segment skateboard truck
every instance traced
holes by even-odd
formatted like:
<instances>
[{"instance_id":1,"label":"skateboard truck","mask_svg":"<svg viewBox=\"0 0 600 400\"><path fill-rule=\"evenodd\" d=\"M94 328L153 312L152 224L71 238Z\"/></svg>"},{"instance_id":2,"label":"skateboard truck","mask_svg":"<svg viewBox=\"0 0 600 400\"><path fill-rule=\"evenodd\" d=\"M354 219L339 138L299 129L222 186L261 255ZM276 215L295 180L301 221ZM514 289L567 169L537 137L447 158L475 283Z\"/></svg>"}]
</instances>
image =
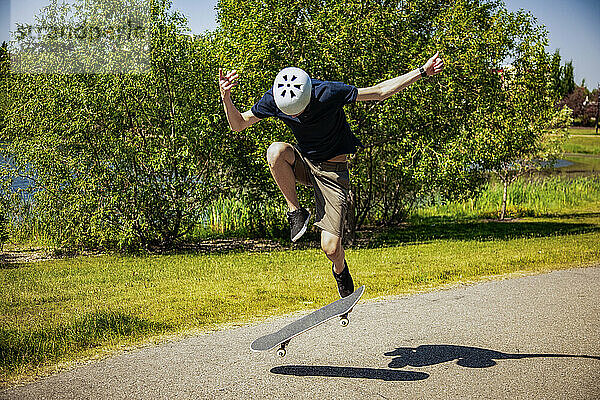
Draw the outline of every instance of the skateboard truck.
<instances>
[{"instance_id":1,"label":"skateboard truck","mask_svg":"<svg viewBox=\"0 0 600 400\"><path fill-rule=\"evenodd\" d=\"M289 344L290 340L286 340L288 341L281 343L279 350L277 351L277 355L282 358L286 355L286 352L285 347Z\"/></svg>"}]
</instances>

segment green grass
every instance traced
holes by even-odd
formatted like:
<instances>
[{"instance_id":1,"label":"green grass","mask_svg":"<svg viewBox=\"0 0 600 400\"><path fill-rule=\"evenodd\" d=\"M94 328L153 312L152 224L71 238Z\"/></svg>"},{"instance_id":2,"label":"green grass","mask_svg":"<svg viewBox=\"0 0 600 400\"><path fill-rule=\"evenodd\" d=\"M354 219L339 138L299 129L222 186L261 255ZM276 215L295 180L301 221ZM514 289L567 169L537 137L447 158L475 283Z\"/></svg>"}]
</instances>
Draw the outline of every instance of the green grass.
<instances>
[{"instance_id":1,"label":"green grass","mask_svg":"<svg viewBox=\"0 0 600 400\"><path fill-rule=\"evenodd\" d=\"M570 153L591 154L600 155L600 135L596 136L578 137L569 137L565 144L563 146L563 151L566 153Z\"/></svg>"},{"instance_id":2,"label":"green grass","mask_svg":"<svg viewBox=\"0 0 600 400\"><path fill-rule=\"evenodd\" d=\"M595 135L596 133L595 127L572 127L568 130L571 135Z\"/></svg>"},{"instance_id":3,"label":"green grass","mask_svg":"<svg viewBox=\"0 0 600 400\"><path fill-rule=\"evenodd\" d=\"M175 334L194 329L208 329L224 323L245 322L294 311L319 307L335 299L336 293L328 262L318 249L251 253L238 253L203 255L189 254L137 257L110 256L86 257L29 264L3 265L0 270L3 289L0 295L0 357L1 379L6 383L56 364L104 353L108 349L138 343L167 334ZM373 235L366 248L348 249L347 257L357 284L367 284L366 298L415 292L454 282L475 280L492 275L520 272L534 272L600 263L600 207L597 203L571 215L551 215L512 222L454 222L437 219Z\"/></svg>"},{"instance_id":4,"label":"green grass","mask_svg":"<svg viewBox=\"0 0 600 400\"><path fill-rule=\"evenodd\" d=\"M533 216L562 211L562 212L598 202L600 198L600 176L580 177L571 179L558 176L553 176L548 178L540 177L534 178L524 177L509 186L507 210L507 217ZM413 220L434 217L450 217L455 219L492 218L497 218L501 203L503 187L498 183L488 183L477 197L463 201L456 201L433 205L415 210L413 214Z\"/></svg>"}]
</instances>

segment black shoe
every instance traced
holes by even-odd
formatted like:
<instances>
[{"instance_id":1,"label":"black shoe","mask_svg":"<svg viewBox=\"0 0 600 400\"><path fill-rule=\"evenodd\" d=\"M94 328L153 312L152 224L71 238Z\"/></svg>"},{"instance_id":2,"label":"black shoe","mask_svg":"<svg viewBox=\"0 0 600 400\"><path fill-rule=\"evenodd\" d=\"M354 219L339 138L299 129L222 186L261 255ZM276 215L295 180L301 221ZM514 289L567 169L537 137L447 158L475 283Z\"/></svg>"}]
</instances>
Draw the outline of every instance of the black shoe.
<instances>
[{"instance_id":1,"label":"black shoe","mask_svg":"<svg viewBox=\"0 0 600 400\"><path fill-rule=\"evenodd\" d=\"M298 240L306 231L309 222L310 216L310 212L304 208L301 208L294 211L287 213L289 224L290 222L291 236L291 241L294 242Z\"/></svg>"},{"instance_id":2,"label":"black shoe","mask_svg":"<svg viewBox=\"0 0 600 400\"><path fill-rule=\"evenodd\" d=\"M345 267L341 274L336 274L334 270L334 266L332 264L332 270L333 274L338 286L338 291L341 297L343 298L348 296L354 292L354 284L347 265L345 261Z\"/></svg>"}]
</instances>

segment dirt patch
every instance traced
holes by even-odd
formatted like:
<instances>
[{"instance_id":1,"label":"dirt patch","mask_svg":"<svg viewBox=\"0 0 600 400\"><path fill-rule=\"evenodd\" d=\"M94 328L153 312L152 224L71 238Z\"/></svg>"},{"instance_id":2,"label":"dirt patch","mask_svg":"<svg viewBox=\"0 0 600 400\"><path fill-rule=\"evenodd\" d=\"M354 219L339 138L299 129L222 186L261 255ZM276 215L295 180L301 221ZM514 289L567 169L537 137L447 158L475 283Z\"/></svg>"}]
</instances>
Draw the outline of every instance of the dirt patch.
<instances>
[{"instance_id":1,"label":"dirt patch","mask_svg":"<svg viewBox=\"0 0 600 400\"><path fill-rule=\"evenodd\" d=\"M148 250L145 254L193 254L197 253L204 254L217 254L242 252L251 253L292 250L320 249L320 235L316 229L307 232L300 242L294 243L284 240L226 238L205 240L192 243L181 243L169 250L158 248ZM100 251L83 251L53 250L42 248L32 248L22 249L14 247L4 251L0 251L0 268L15 268L17 264L29 263L71 258L79 256L100 256L108 253ZM358 248L369 247L372 240L384 228L374 227L366 227L357 232L355 239L350 243L344 243L345 247Z\"/></svg>"},{"instance_id":2,"label":"dirt patch","mask_svg":"<svg viewBox=\"0 0 600 400\"><path fill-rule=\"evenodd\" d=\"M51 260L59 258L50 251L46 249L38 248L32 249L27 249L4 251L0 251L0 267L7 265L11 265L36 262L45 261Z\"/></svg>"},{"instance_id":3,"label":"dirt patch","mask_svg":"<svg viewBox=\"0 0 600 400\"><path fill-rule=\"evenodd\" d=\"M224 253L233 252L262 252L280 250L286 249L290 247L276 241L261 239L217 239L213 240L208 240L196 243L188 244L183 244L168 253L195 252L206 254Z\"/></svg>"},{"instance_id":4,"label":"dirt patch","mask_svg":"<svg viewBox=\"0 0 600 400\"><path fill-rule=\"evenodd\" d=\"M188 253L219 254L235 252L264 252L282 250L291 248L290 246L276 241L257 239L218 239L216 240L208 240L196 243L192 243L182 244L168 251L158 249L148 252L152 254L175 254ZM87 251L83 252L64 251L56 250L54 251L42 248L29 248L27 249L13 249L0 251L0 268L15 268L18 264L22 264L69 258L80 256L99 256L108 253Z\"/></svg>"}]
</instances>

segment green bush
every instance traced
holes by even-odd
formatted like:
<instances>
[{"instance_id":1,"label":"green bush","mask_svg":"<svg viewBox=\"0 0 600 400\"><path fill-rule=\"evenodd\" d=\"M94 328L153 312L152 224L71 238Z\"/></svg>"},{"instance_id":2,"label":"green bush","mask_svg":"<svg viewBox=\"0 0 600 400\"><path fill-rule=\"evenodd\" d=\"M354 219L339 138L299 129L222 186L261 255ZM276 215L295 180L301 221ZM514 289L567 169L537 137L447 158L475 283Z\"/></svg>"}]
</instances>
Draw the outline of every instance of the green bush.
<instances>
[{"instance_id":1,"label":"green bush","mask_svg":"<svg viewBox=\"0 0 600 400\"><path fill-rule=\"evenodd\" d=\"M0 139L10 145L2 151L16 158L15 173L33 177L37 194L25 220L30 231L57 246L107 248L126 250L170 246L200 230L216 199L223 199L222 211L238 208L235 198L245 197L247 213L234 218L252 224L244 230L264 235L279 228L269 220L283 202L264 160L265 150L272 141L293 140L288 129L279 121L264 121L241 133L230 133L220 100L216 79L218 67L240 71L240 83L234 94L237 107L246 110L269 88L278 69L292 64L304 68L315 78L342 81L363 88L417 68L439 49L447 69L435 78L422 82L379 104L360 103L347 107L348 121L367 147L352 159L352 194L355 225L366 222L391 224L403 220L421 199L433 191L448 199L470 196L481 185L483 173L471 166L478 163L488 170L535 151L541 134L539 128L554 104L548 77L551 58L544 52L545 33L530 14L509 12L501 2L463 0L452 2L437 0L421 2L362 0L295 1L220 0L217 7L219 26L216 32L190 38L184 16L171 11L170 1L155 0L147 19L149 69L128 74L110 72L120 61L108 56L104 66L108 71L94 74L9 74L8 106ZM146 4L143 0L96 2L77 0L78 12L55 0L38 17L38 22L52 26L94 23L119 17L118 10ZM509 85L496 71L508 57L514 59L515 75ZM23 46L62 48L61 38L45 37ZM61 61L50 56L24 58L30 71L38 71L42 62ZM240 224L220 221L216 231L244 231ZM310 202L310 191L301 191L302 198Z\"/></svg>"},{"instance_id":2,"label":"green bush","mask_svg":"<svg viewBox=\"0 0 600 400\"><path fill-rule=\"evenodd\" d=\"M106 59L106 71L93 74L10 74L8 96L12 105L7 112L0 140L9 144L3 151L16 159L13 174L26 175L33 179L36 191L29 223L51 240L53 245L71 247L100 247L130 250L155 246L170 246L200 222L202 211L223 188L222 182L229 171L223 169L224 159L237 152L237 141L229 134L224 121L215 82L215 72L218 68L214 38L207 36L195 39L182 34L186 29L185 18L171 11L168 1L155 1L145 23L150 37L136 45L148 45L149 66L136 73L111 73L111 67L119 68L119 59ZM108 24L119 15L115 10L127 10L143 1L78 2L83 7L72 15L80 24L97 23L104 18ZM39 22L55 26L67 23L60 19L69 14L68 5L54 2L39 15ZM43 68L48 60L43 57L26 59L29 72ZM35 46L61 46L63 38L40 37Z\"/></svg>"}]
</instances>

